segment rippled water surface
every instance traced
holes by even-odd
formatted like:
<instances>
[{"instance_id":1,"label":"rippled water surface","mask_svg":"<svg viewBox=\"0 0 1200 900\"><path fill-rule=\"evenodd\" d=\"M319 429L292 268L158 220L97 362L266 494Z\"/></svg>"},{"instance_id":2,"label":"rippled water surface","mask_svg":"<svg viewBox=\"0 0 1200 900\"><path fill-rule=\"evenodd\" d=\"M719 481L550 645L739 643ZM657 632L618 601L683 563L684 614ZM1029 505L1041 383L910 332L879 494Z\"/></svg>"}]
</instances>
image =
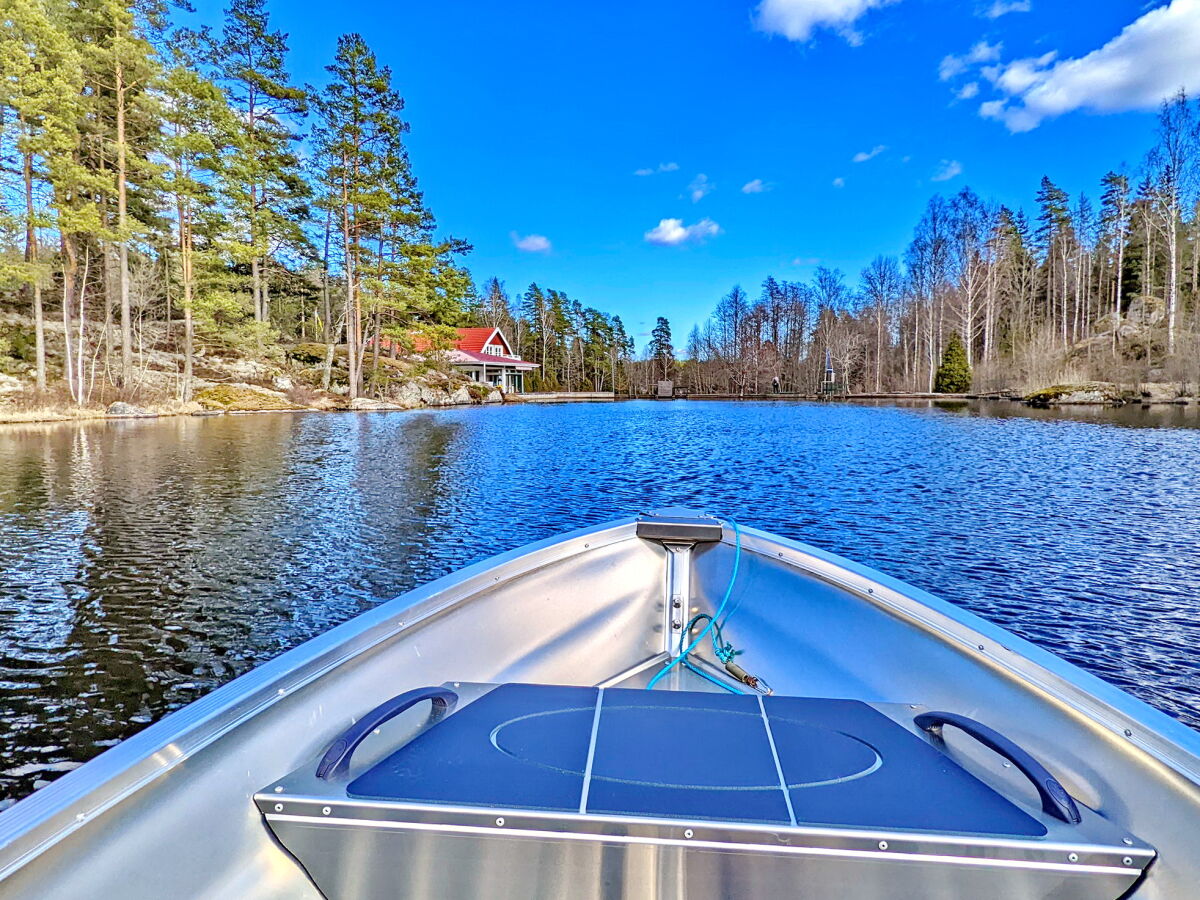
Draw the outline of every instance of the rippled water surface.
<instances>
[{"instance_id":1,"label":"rippled water surface","mask_svg":"<svg viewBox=\"0 0 1200 900\"><path fill-rule=\"evenodd\" d=\"M853 557L974 610L1077 663L1190 724L1200 728L1200 413L1193 409L1040 414L1007 405L907 408L779 403L633 403L341 415L251 416L0 428L0 797L19 797L247 669L402 591L492 554L575 527L671 503L703 508Z\"/></svg>"}]
</instances>

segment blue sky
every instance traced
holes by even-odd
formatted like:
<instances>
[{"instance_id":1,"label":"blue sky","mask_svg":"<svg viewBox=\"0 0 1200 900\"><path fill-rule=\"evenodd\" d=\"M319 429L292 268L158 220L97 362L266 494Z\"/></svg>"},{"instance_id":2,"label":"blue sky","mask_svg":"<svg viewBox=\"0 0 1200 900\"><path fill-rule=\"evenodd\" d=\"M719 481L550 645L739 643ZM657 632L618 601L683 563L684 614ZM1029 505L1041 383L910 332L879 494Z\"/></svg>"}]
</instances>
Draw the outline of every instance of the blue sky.
<instances>
[{"instance_id":1,"label":"blue sky","mask_svg":"<svg viewBox=\"0 0 1200 900\"><path fill-rule=\"evenodd\" d=\"M1150 4L1094 0L1084 5L1060 0L895 0L608 0L604 4L542 0L395 0L391 2L274 0L271 24L290 33L292 75L319 84L339 33L359 31L377 52L407 100L414 167L442 229L474 244L469 265L479 281L495 273L514 294L535 280L623 318L642 344L657 315L670 317L678 343L735 282L755 295L765 276L807 280L818 263L843 269L851 279L876 253L900 254L929 196L970 186L986 198L1028 207L1043 173L1073 192L1095 190L1103 173L1124 163L1135 169L1153 139L1155 103L1180 85L1200 90L1200 0ZM200 0L201 19L214 22L223 3Z\"/></svg>"}]
</instances>

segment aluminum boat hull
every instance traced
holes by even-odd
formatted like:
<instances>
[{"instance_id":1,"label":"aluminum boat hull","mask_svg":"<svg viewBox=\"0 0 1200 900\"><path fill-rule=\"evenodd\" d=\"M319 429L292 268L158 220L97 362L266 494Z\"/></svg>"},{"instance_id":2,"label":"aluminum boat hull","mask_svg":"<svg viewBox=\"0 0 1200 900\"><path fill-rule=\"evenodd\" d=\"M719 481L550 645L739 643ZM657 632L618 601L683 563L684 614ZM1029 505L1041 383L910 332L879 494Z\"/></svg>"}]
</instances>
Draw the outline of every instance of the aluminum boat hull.
<instances>
[{"instance_id":1,"label":"aluminum boat hull","mask_svg":"<svg viewBox=\"0 0 1200 900\"><path fill-rule=\"evenodd\" d=\"M322 897L314 882L271 831L253 798L270 785L305 766L364 712L413 687L454 682L640 686L673 653L681 610L715 611L735 563L735 534L726 527L717 542L694 545L639 535L638 519L592 527L498 556L397 598L279 657L166 718L0 814L0 895L13 898ZM1200 898L1200 735L1094 676L949 603L865 567L797 542L743 527L738 579L739 605L729 627L746 662L781 695L832 698L950 710L984 721L1034 754L1080 803L1158 854L1127 896L1140 900ZM1019 803L1036 805L1036 795L988 749L947 734L946 753ZM664 894L661 872L677 850L665 844L661 854L631 853L608 897ZM957 898L933 859L913 896ZM437 871L417 869L398 895L438 896ZM848 898L893 896L867 876L872 860L864 860L863 879L838 894ZM694 690L696 678L679 668L656 689ZM463 895L488 895L488 885L459 875ZM828 896L828 885L812 884L813 894L797 884L794 896ZM1011 897L1033 896L1014 878Z\"/></svg>"}]
</instances>

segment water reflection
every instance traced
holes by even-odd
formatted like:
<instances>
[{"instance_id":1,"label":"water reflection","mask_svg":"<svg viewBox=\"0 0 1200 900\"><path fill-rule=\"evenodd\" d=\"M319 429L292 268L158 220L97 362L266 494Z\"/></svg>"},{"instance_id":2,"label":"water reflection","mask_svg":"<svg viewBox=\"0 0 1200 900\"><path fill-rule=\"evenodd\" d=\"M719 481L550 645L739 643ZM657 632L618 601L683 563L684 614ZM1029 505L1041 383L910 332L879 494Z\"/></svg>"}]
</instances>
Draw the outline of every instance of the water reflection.
<instances>
[{"instance_id":1,"label":"water reflection","mask_svg":"<svg viewBox=\"0 0 1200 900\"><path fill-rule=\"evenodd\" d=\"M604 406L529 407L367 415L250 416L20 428L0 432L0 795L18 796L245 670L397 593L483 557L566 529L670 503L708 508L857 558L974 609L1113 681L1193 725L1200 724L1195 585L1199 571L1200 485L1194 477L1200 438L1194 409L1036 411L1009 404L933 407L641 402Z\"/></svg>"}]
</instances>

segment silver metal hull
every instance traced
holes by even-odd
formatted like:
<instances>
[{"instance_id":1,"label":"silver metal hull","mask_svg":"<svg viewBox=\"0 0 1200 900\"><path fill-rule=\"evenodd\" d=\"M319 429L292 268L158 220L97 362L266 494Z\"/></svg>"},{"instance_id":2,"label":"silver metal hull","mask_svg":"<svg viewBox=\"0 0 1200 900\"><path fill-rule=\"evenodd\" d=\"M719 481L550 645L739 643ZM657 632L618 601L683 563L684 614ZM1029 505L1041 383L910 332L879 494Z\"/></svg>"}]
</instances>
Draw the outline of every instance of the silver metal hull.
<instances>
[{"instance_id":1,"label":"silver metal hull","mask_svg":"<svg viewBox=\"0 0 1200 900\"><path fill-rule=\"evenodd\" d=\"M269 663L156 724L0 815L0 892L6 897L321 897L312 880L275 839L253 801L255 793L307 763L362 712L409 688L452 681L604 685L629 682L658 662L677 640L675 598L700 611L716 608L733 564L732 534L685 555L637 536L633 519L589 529L503 555L396 599ZM1158 858L1128 896L1141 900L1200 897L1200 736L1128 695L969 613L878 573L804 545L744 528L740 583L745 596L730 626L746 656L780 694L853 699L954 710L986 721L1035 753L1075 797L1113 824L1157 848ZM806 870L806 894L780 880L770 864L756 865L751 883L721 850L684 865L675 843L647 844L617 840L550 859L475 846L481 838L468 830L455 837L463 863L448 873L412 840L396 849L392 833L368 837L405 856L406 881L384 887L394 896L502 896L531 882L539 895L572 894L557 865L603 872L604 896L699 895L778 895L862 898L963 897L938 860L912 860L910 880L872 877L879 861L865 854L847 883L844 860L815 856ZM1028 786L978 745L947 735L948 753L1000 791L1034 804ZM1071 896L1072 866L980 884L977 897ZM533 882L513 881L505 860L533 871ZM1048 892L1041 878L1062 878L1062 893ZM661 687L684 689L684 676L670 675Z\"/></svg>"}]
</instances>

